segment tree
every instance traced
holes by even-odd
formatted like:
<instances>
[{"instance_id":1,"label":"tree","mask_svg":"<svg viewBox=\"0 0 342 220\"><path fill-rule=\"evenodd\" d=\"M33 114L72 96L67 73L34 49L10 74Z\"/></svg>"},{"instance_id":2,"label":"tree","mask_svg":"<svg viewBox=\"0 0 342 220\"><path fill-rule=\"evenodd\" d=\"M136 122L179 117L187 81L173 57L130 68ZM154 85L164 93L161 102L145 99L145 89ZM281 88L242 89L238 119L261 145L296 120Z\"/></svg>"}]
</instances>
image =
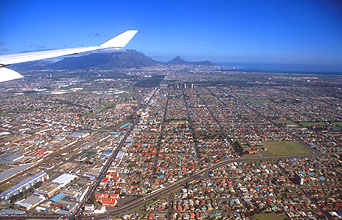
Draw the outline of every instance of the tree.
<instances>
[{"instance_id":1,"label":"tree","mask_svg":"<svg viewBox=\"0 0 342 220\"><path fill-rule=\"evenodd\" d=\"M90 199L90 203L95 204L96 200L95 196L94 195L93 193Z\"/></svg>"}]
</instances>

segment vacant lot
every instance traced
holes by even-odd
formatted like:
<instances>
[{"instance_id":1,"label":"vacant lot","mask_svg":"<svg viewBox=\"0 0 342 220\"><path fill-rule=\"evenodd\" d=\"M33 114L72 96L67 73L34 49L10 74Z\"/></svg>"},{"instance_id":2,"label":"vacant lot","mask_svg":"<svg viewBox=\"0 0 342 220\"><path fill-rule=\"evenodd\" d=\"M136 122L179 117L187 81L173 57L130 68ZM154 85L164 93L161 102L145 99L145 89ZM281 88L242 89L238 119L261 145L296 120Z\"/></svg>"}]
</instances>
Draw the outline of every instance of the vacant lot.
<instances>
[{"instance_id":1,"label":"vacant lot","mask_svg":"<svg viewBox=\"0 0 342 220\"><path fill-rule=\"evenodd\" d=\"M259 213L261 214L256 214L254 215L254 219L259 220L277 220L275 219L283 220L288 219L285 213L278 214L272 213Z\"/></svg>"},{"instance_id":2,"label":"vacant lot","mask_svg":"<svg viewBox=\"0 0 342 220\"><path fill-rule=\"evenodd\" d=\"M265 146L270 154L273 156L293 155L305 154L309 154L310 152L311 151L297 141L266 141L261 143Z\"/></svg>"},{"instance_id":3,"label":"vacant lot","mask_svg":"<svg viewBox=\"0 0 342 220\"><path fill-rule=\"evenodd\" d=\"M327 125L323 122L301 122L300 124L305 127L310 127L314 125L322 126Z\"/></svg>"}]
</instances>

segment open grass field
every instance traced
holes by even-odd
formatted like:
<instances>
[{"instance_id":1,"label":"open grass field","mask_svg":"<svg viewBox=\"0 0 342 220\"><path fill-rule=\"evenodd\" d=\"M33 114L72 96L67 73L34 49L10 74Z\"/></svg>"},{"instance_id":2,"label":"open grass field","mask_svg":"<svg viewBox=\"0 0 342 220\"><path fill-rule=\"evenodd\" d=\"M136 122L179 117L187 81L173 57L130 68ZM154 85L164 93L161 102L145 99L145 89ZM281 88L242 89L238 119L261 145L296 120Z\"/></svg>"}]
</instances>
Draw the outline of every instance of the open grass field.
<instances>
[{"instance_id":1,"label":"open grass field","mask_svg":"<svg viewBox=\"0 0 342 220\"><path fill-rule=\"evenodd\" d=\"M321 125L319 126L327 125L323 122L301 122L300 124L305 127L310 127L314 125Z\"/></svg>"},{"instance_id":2,"label":"open grass field","mask_svg":"<svg viewBox=\"0 0 342 220\"><path fill-rule=\"evenodd\" d=\"M115 105L118 103L114 101L107 101L103 103L102 102L103 106L100 110L99 108L99 112L104 112L109 109L111 108L115 108Z\"/></svg>"},{"instance_id":3,"label":"open grass field","mask_svg":"<svg viewBox=\"0 0 342 220\"><path fill-rule=\"evenodd\" d=\"M266 142L262 142L262 145L266 147L268 152L273 156L302 155L311 153L311 151L307 148L298 142L296 141L264 141Z\"/></svg>"},{"instance_id":4,"label":"open grass field","mask_svg":"<svg viewBox=\"0 0 342 220\"><path fill-rule=\"evenodd\" d=\"M96 153L95 151L88 150L84 150L80 155L80 157L86 156L84 157L90 158L93 154L97 154Z\"/></svg>"},{"instance_id":5,"label":"open grass field","mask_svg":"<svg viewBox=\"0 0 342 220\"><path fill-rule=\"evenodd\" d=\"M14 117L14 115L9 113L3 112L1 112L0 115L0 117Z\"/></svg>"},{"instance_id":6,"label":"open grass field","mask_svg":"<svg viewBox=\"0 0 342 220\"><path fill-rule=\"evenodd\" d=\"M211 95L200 95L200 97L205 98L213 98L213 96Z\"/></svg>"},{"instance_id":7,"label":"open grass field","mask_svg":"<svg viewBox=\"0 0 342 220\"><path fill-rule=\"evenodd\" d=\"M342 122L333 122L330 124L333 124L335 126L342 127Z\"/></svg>"},{"instance_id":8,"label":"open grass field","mask_svg":"<svg viewBox=\"0 0 342 220\"><path fill-rule=\"evenodd\" d=\"M285 213L276 214L274 213L259 213L261 214L256 214L253 216L255 220L283 220L288 219Z\"/></svg>"}]
</instances>

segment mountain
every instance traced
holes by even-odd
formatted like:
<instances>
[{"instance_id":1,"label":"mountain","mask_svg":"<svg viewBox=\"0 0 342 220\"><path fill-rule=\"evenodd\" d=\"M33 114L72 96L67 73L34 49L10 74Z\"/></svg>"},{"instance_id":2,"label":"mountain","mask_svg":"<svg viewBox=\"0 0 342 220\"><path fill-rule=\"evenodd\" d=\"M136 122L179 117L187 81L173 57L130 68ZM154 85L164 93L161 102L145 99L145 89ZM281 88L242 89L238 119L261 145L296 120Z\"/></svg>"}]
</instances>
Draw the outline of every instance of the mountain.
<instances>
[{"instance_id":1,"label":"mountain","mask_svg":"<svg viewBox=\"0 0 342 220\"><path fill-rule=\"evenodd\" d=\"M44 60L39 60L37 61L33 61L21 63L11 65L10 68L21 70L28 69L36 69L34 70L41 69L47 69L49 66L50 65L54 63L55 62Z\"/></svg>"},{"instance_id":2,"label":"mountain","mask_svg":"<svg viewBox=\"0 0 342 220\"><path fill-rule=\"evenodd\" d=\"M167 64L180 65L200 65L211 66L215 65L215 64L209 61L192 62L189 62L184 60L179 56L178 56L173 59L167 62Z\"/></svg>"},{"instance_id":3,"label":"mountain","mask_svg":"<svg viewBox=\"0 0 342 220\"><path fill-rule=\"evenodd\" d=\"M95 67L103 69L111 69L119 67L127 68L136 67L141 67L148 66L160 63L146 56L145 55L134 50L128 50L125 52L101 53L95 53L83 56L77 57L69 57L64 59L49 66L50 68L57 69L65 69L69 70L82 69L86 69L90 68Z\"/></svg>"},{"instance_id":4,"label":"mountain","mask_svg":"<svg viewBox=\"0 0 342 220\"><path fill-rule=\"evenodd\" d=\"M184 60L179 56L178 56L173 59L167 62L169 64L183 65L187 65L188 63L188 62Z\"/></svg>"},{"instance_id":5,"label":"mountain","mask_svg":"<svg viewBox=\"0 0 342 220\"><path fill-rule=\"evenodd\" d=\"M71 70L79 70L93 68L105 69L126 68L130 68L134 67L136 68L154 65L171 64L178 65L176 64L185 65L204 65L209 66L216 65L208 61L198 62L189 62L184 60L178 56L172 60L166 63L159 62L151 58L146 56L142 53L138 52L134 50L127 50L124 52L111 52L93 53L86 55L74 57L66 57L58 62L54 62L50 60L44 60L34 61L25 63L10 65L15 69L21 69L44 70L54 70L58 69Z\"/></svg>"}]
</instances>

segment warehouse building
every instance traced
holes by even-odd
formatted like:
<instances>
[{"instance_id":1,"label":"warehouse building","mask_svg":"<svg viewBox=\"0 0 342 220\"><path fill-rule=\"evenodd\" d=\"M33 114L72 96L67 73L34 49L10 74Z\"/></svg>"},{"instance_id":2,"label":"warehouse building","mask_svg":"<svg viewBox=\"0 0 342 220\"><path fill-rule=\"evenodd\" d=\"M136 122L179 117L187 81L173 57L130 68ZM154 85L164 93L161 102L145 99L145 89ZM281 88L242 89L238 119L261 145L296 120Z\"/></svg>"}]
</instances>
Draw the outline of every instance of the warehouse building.
<instances>
[{"instance_id":1,"label":"warehouse building","mask_svg":"<svg viewBox=\"0 0 342 220\"><path fill-rule=\"evenodd\" d=\"M23 200L17 202L14 204L20 207L21 208L25 208L23 209L29 210L35 207L41 203L41 202L45 200L45 197L41 195L40 196L34 195L30 195L30 196Z\"/></svg>"},{"instance_id":2,"label":"warehouse building","mask_svg":"<svg viewBox=\"0 0 342 220\"><path fill-rule=\"evenodd\" d=\"M57 183L61 185L60 186L61 188L65 186L75 179L77 178L77 176L72 174L68 174L67 173L63 174L52 181L53 183Z\"/></svg>"},{"instance_id":3,"label":"warehouse building","mask_svg":"<svg viewBox=\"0 0 342 220\"><path fill-rule=\"evenodd\" d=\"M51 182L50 183L42 185L42 186L35 190L36 193L49 197L49 198L53 196L60 188L60 184Z\"/></svg>"},{"instance_id":4,"label":"warehouse building","mask_svg":"<svg viewBox=\"0 0 342 220\"><path fill-rule=\"evenodd\" d=\"M0 200L7 200L13 196L19 194L19 193L28 189L33 186L37 183L41 181L46 181L49 177L49 175L48 174L44 172L40 172L33 176L20 183L5 191L0 194Z\"/></svg>"}]
</instances>

